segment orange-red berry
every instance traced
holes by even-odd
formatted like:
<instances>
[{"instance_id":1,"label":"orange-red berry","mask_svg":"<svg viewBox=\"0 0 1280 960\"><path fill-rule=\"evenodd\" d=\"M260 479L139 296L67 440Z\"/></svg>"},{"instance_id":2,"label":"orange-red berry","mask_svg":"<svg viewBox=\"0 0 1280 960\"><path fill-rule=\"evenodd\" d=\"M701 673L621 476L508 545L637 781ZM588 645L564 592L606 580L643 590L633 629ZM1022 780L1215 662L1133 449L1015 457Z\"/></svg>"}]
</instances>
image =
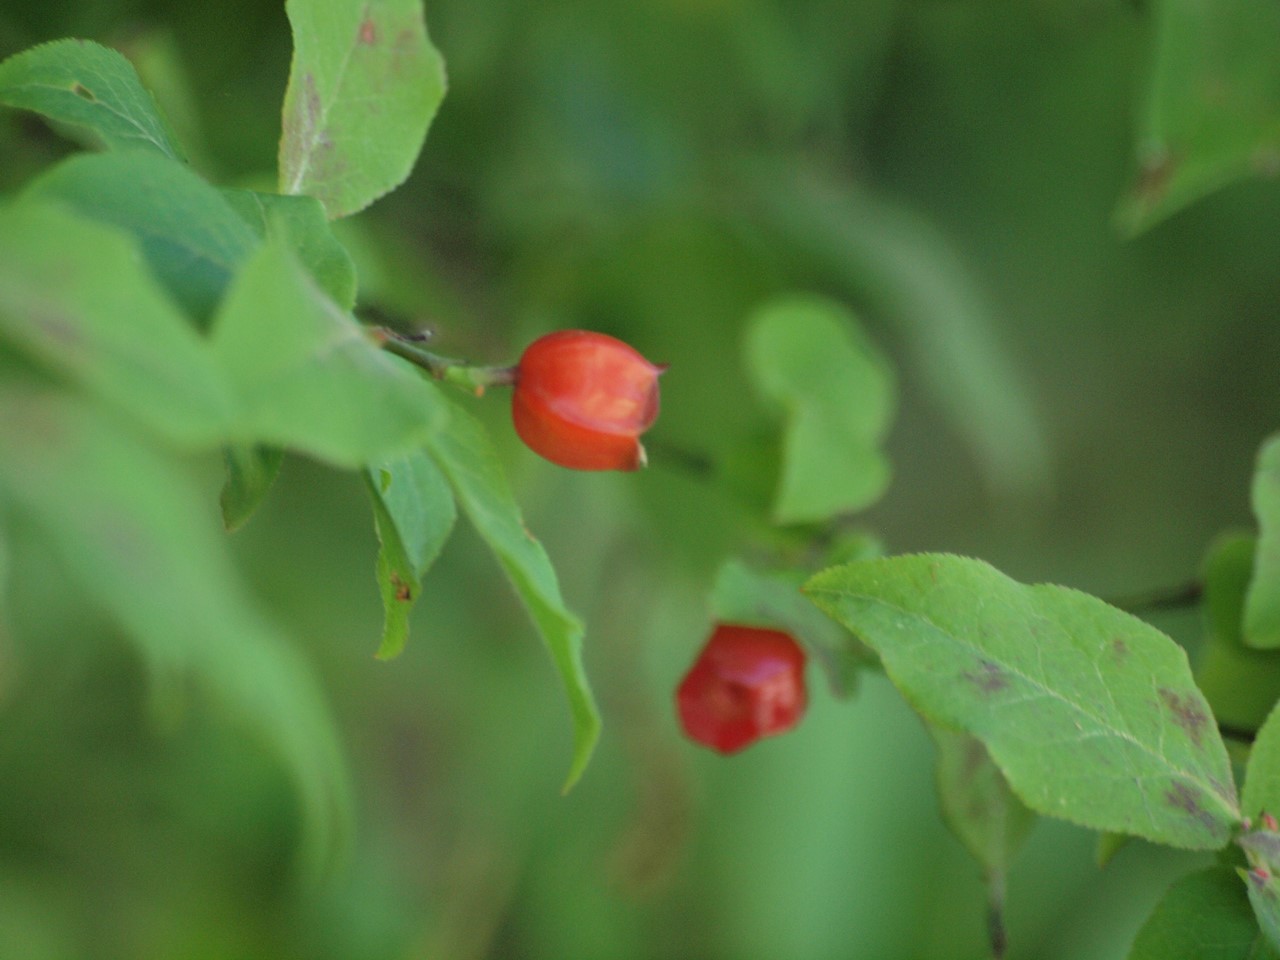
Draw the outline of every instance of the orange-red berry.
<instances>
[{"instance_id":1,"label":"orange-red berry","mask_svg":"<svg viewBox=\"0 0 1280 960\"><path fill-rule=\"evenodd\" d=\"M639 437L657 418L659 407L658 378L665 368L651 363L626 343L604 334L569 329L543 336L527 347L518 364L513 397L513 423L518 436L535 452L559 466L582 470L635 470L644 464L645 456Z\"/></svg>"},{"instance_id":2,"label":"orange-red berry","mask_svg":"<svg viewBox=\"0 0 1280 960\"><path fill-rule=\"evenodd\" d=\"M725 754L736 752L762 738L786 732L798 723L806 709L805 652L790 635L777 630L722 624L717 626L697 659L677 689L676 700L680 721L689 738Z\"/></svg>"}]
</instances>

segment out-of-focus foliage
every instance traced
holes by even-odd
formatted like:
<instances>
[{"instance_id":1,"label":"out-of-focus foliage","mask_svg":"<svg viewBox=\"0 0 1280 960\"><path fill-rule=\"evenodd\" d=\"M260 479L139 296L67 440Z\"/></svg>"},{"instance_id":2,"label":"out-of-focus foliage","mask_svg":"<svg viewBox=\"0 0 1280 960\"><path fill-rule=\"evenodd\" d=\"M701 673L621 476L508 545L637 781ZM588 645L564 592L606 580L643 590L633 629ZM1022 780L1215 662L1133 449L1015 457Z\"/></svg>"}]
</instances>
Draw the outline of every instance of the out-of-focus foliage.
<instances>
[{"instance_id":1,"label":"out-of-focus foliage","mask_svg":"<svg viewBox=\"0 0 1280 960\"><path fill-rule=\"evenodd\" d=\"M173 457L130 439L133 458L49 479L6 460L25 497L0 509L0 939L8 953L38 958L215 956L380 957L978 957L984 952L982 876L938 814L931 739L881 677L867 674L848 703L820 690L801 729L726 762L681 741L670 694L705 634L715 571L742 546L814 568L807 538L762 527L781 470L771 412L758 402L741 355L748 317L771 298L803 289L848 303L896 366L901 409L886 445L895 480L865 521L896 551L932 548L983 555L1021 581L1059 581L1108 596L1189 578L1220 528L1247 523L1256 448L1276 427L1278 196L1265 159L1273 61L1265 29L1238 26L1245 2L1205 7L1222 21L1169 33L1193 5L1166 0L700 0L588 5L567 0L430 0L426 21L449 70L449 90L409 182L335 231L355 260L361 299L433 328L441 350L501 364L554 325L599 328L670 364L647 472L632 476L573 475L536 461L511 439L502 397L459 403L489 425L527 516L587 629L584 655L606 725L594 762L570 796L558 795L572 741L561 684L479 538L461 528L427 574L400 658L374 660L384 619L363 480L290 455L249 523L224 543L235 568L200 559L217 526L220 456ZM283 3L11 0L0 8L0 57L58 37L90 37L130 57L199 173L221 187L272 189L292 50ZM92 378L37 325L0 338L0 377L78 394L169 438L205 448L232 417L168 316L161 289L195 311L213 306L205 287L175 288L162 221L91 224L25 201L0 216L60 218L103 251L100 269L34 286L78 317L97 356ZM1197 858L1130 844L1099 874L1087 832L1041 822L1008 876L1009 957L1122 958L1150 909ZM77 116L48 127L27 111L0 110L0 190L9 197L36 181L75 206L77 168L118 162L90 157L44 172L81 147ZM215 672L191 690L127 642L116 595L141 619L151 589L190 595L189 621L153 631L162 640L233 635ZM141 568L110 544L75 558L46 532L127 505L190 527L191 555ZM299 781L313 818L341 814L343 787L306 780L332 750L343 755L356 817L345 860L324 883L299 886L290 871L302 833ZM1123 240L1112 217L1126 196L1152 197L1151 108L1158 96L1168 155L1205 175ZM135 305L155 328L145 369L112 372L111 276L148 270L152 293ZM302 247L311 216L268 210L231 249L237 264ZM319 242L285 273L344 299L346 267ZM40 250L14 249L0 230L0 307L31 287ZM129 182L138 208L178 217L177 167ZM1208 91L1240 107L1229 124L1199 120L1180 93L1207 72ZM95 416L76 407L55 451L93 452ZM186 371L187 405L159 408L146 393L167 368ZM284 767L253 715L292 709ZM6 398L0 420L28 440L46 428ZM147 263L131 258L111 225L146 235ZM1171 615L1160 626L1194 647L1199 622ZM56 481L95 495L58 514ZM572 675L575 632L565 619L560 666ZM180 487L153 484L158 456ZM245 223L245 193L220 195Z\"/></svg>"}]
</instances>

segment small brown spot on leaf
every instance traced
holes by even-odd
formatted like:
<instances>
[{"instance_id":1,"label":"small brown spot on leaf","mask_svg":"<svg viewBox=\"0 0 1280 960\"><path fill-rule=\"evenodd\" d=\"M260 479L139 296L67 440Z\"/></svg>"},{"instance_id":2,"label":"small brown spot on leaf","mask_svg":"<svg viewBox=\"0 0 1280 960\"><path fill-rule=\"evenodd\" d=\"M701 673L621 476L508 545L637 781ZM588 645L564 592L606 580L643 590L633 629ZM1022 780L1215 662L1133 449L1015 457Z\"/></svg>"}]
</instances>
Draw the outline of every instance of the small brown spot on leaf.
<instances>
[{"instance_id":1,"label":"small brown spot on leaf","mask_svg":"<svg viewBox=\"0 0 1280 960\"><path fill-rule=\"evenodd\" d=\"M360 25L359 32L359 43L366 45L374 45L377 41L377 29L372 17L366 16Z\"/></svg>"},{"instance_id":2,"label":"small brown spot on leaf","mask_svg":"<svg viewBox=\"0 0 1280 960\"><path fill-rule=\"evenodd\" d=\"M1176 782L1164 794L1165 801L1171 806L1184 812L1198 821L1210 831L1216 832L1219 826L1212 816L1202 806L1198 792L1193 788L1182 782Z\"/></svg>"},{"instance_id":3,"label":"small brown spot on leaf","mask_svg":"<svg viewBox=\"0 0 1280 960\"><path fill-rule=\"evenodd\" d=\"M74 95L84 100L91 102L97 102L97 99L93 92L79 83L72 83L71 91Z\"/></svg>"},{"instance_id":4,"label":"small brown spot on leaf","mask_svg":"<svg viewBox=\"0 0 1280 960\"><path fill-rule=\"evenodd\" d=\"M1160 688L1159 693L1161 699L1168 710L1174 723L1185 731L1196 747L1201 746L1203 731L1210 719L1191 694L1183 695L1166 688Z\"/></svg>"},{"instance_id":5,"label":"small brown spot on leaf","mask_svg":"<svg viewBox=\"0 0 1280 960\"><path fill-rule=\"evenodd\" d=\"M62 351L83 346L83 337L79 329L71 319L59 312L39 310L30 314L30 321L48 341Z\"/></svg>"},{"instance_id":6,"label":"small brown spot on leaf","mask_svg":"<svg viewBox=\"0 0 1280 960\"><path fill-rule=\"evenodd\" d=\"M1124 639L1118 637L1111 640L1111 648L1112 654L1116 662L1121 665L1126 662L1129 652L1128 645Z\"/></svg>"},{"instance_id":7,"label":"small brown spot on leaf","mask_svg":"<svg viewBox=\"0 0 1280 960\"><path fill-rule=\"evenodd\" d=\"M411 588L398 574L392 573L390 578L394 591L394 595L397 600L403 602L409 602L412 598L412 592Z\"/></svg>"},{"instance_id":8,"label":"small brown spot on leaf","mask_svg":"<svg viewBox=\"0 0 1280 960\"><path fill-rule=\"evenodd\" d=\"M962 763L963 781L968 782L973 780L986 763L988 755L984 744L976 738L970 738L966 745L963 764Z\"/></svg>"},{"instance_id":9,"label":"small brown spot on leaf","mask_svg":"<svg viewBox=\"0 0 1280 960\"><path fill-rule=\"evenodd\" d=\"M1009 679L1000 667L989 661L982 661L977 669L965 672L962 676L975 686L983 695L990 695L1005 689L1009 686Z\"/></svg>"}]
</instances>

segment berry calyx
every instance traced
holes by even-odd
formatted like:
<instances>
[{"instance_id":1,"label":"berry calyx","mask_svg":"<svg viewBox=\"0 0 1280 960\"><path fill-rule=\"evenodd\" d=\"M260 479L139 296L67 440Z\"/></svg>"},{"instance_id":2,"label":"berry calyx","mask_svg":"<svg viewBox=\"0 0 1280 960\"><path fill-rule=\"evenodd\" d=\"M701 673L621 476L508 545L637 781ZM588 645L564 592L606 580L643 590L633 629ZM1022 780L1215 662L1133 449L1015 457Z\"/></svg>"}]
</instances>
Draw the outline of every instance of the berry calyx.
<instances>
[{"instance_id":1,"label":"berry calyx","mask_svg":"<svg viewBox=\"0 0 1280 960\"><path fill-rule=\"evenodd\" d=\"M512 409L515 431L529 448L551 462L577 470L636 470L646 462L639 436L655 421L659 409L658 378L665 368L651 363L626 343L604 334L569 329L548 334L530 344L517 365Z\"/></svg>"},{"instance_id":2,"label":"berry calyx","mask_svg":"<svg viewBox=\"0 0 1280 960\"><path fill-rule=\"evenodd\" d=\"M803 716L807 703L805 676L806 654L792 637L782 631L721 623L715 629L695 662L678 687L676 697L678 714L684 731L693 740L725 754L736 752L763 738L791 730Z\"/></svg>"}]
</instances>

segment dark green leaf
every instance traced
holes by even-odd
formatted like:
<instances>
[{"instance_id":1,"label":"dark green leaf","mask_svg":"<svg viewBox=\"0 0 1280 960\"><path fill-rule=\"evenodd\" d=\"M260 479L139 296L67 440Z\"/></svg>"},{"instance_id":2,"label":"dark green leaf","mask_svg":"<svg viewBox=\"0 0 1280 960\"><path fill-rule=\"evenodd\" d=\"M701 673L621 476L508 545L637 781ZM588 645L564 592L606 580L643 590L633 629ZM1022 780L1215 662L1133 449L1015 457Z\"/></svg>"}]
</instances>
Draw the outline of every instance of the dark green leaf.
<instances>
[{"instance_id":1,"label":"dark green leaf","mask_svg":"<svg viewBox=\"0 0 1280 960\"><path fill-rule=\"evenodd\" d=\"M235 213L219 191L182 164L154 153L130 151L101 154L80 154L61 163L29 185L28 195L62 201L84 217L125 229L136 238L149 266L183 307L202 324L208 321L235 271L260 242L241 217Z\"/></svg>"},{"instance_id":2,"label":"dark green leaf","mask_svg":"<svg viewBox=\"0 0 1280 960\"><path fill-rule=\"evenodd\" d=\"M377 348L352 316L336 307L288 251L271 242L249 261L234 282L215 321L211 335L214 352L242 405L239 440L294 448L342 466L357 467L418 447L443 419L445 411L437 390L409 365Z\"/></svg>"},{"instance_id":3,"label":"dark green leaf","mask_svg":"<svg viewBox=\"0 0 1280 960\"><path fill-rule=\"evenodd\" d=\"M1258 950L1262 939L1244 887L1233 871L1227 867L1217 866L1183 877L1170 887L1140 930L1128 955L1128 960L1262 960Z\"/></svg>"},{"instance_id":4,"label":"dark green leaf","mask_svg":"<svg viewBox=\"0 0 1280 960\"><path fill-rule=\"evenodd\" d=\"M1155 7L1156 40L1154 61L1138 132L1138 177L1116 213L1121 226L1133 233L1146 228L1230 182L1254 175L1273 174L1280 161L1280 62L1275 55L1280 42L1280 6L1256 0L1161 0Z\"/></svg>"},{"instance_id":5,"label":"dark green leaf","mask_svg":"<svg viewBox=\"0 0 1280 960\"><path fill-rule=\"evenodd\" d=\"M220 504L225 528L229 531L236 531L246 522L268 493L280 470L284 454L280 448L272 447L235 445L223 448L227 477L220 496Z\"/></svg>"},{"instance_id":6,"label":"dark green leaf","mask_svg":"<svg viewBox=\"0 0 1280 960\"><path fill-rule=\"evenodd\" d=\"M1280 696L1280 651L1255 650L1245 646L1242 631L1246 593L1253 576L1256 540L1248 535L1231 535L1219 539L1210 550L1205 562L1203 606L1207 636L1196 663L1195 677L1220 724L1246 731L1257 731Z\"/></svg>"},{"instance_id":7,"label":"dark green leaf","mask_svg":"<svg viewBox=\"0 0 1280 960\"><path fill-rule=\"evenodd\" d=\"M856 685L858 671L876 663L875 655L848 632L834 623L814 607L800 591L806 576L802 571L782 571L756 572L737 560L730 560L720 568L713 588L711 602L713 615L718 621L779 629L791 634L821 663L833 691L838 696L851 696Z\"/></svg>"},{"instance_id":8,"label":"dark green leaf","mask_svg":"<svg viewBox=\"0 0 1280 960\"><path fill-rule=\"evenodd\" d=\"M81 127L91 132L111 149L142 148L156 151L178 161L185 158L150 93L143 88L131 63L120 53L87 40L67 39L44 44L17 54L0 63L0 104L30 110L56 121Z\"/></svg>"},{"instance_id":9,"label":"dark green leaf","mask_svg":"<svg viewBox=\"0 0 1280 960\"><path fill-rule=\"evenodd\" d=\"M385 613L384 633L377 655L380 659L390 659L402 651L408 639L409 616L418 598L421 581L435 560L452 530L456 517L456 505L449 485L430 455L423 451L414 451L406 455L372 464L366 471L366 479L372 502L380 549L377 565L377 575Z\"/></svg>"},{"instance_id":10,"label":"dark green leaf","mask_svg":"<svg viewBox=\"0 0 1280 960\"><path fill-rule=\"evenodd\" d=\"M821 572L805 588L815 602L879 653L890 678L928 722L969 733L982 741L1018 796L1033 810L1099 830L1123 832L1177 847L1214 850L1225 845L1240 815L1227 753L1207 704L1193 683L1184 651L1155 628L1086 594L1057 586L1022 586L981 561L945 555L917 555L859 562Z\"/></svg>"},{"instance_id":11,"label":"dark green leaf","mask_svg":"<svg viewBox=\"0 0 1280 960\"><path fill-rule=\"evenodd\" d=\"M981 742L975 737L929 724L928 729L937 747L937 783L942 814L952 832L977 860L987 876L994 878L1007 872L1035 822L1035 817L1011 791L1007 782Z\"/></svg>"},{"instance_id":12,"label":"dark green leaf","mask_svg":"<svg viewBox=\"0 0 1280 960\"><path fill-rule=\"evenodd\" d=\"M442 472L446 475L464 512L494 553L530 613L549 650L566 690L574 725L574 757L564 790L571 788L584 772L599 736L600 719L582 662L582 624L564 605L554 568L541 544L527 531L496 454L481 424L456 405L450 409L449 424L429 441L429 448Z\"/></svg>"},{"instance_id":13,"label":"dark green leaf","mask_svg":"<svg viewBox=\"0 0 1280 960\"><path fill-rule=\"evenodd\" d=\"M786 414L782 474L773 507L774 521L781 523L819 522L869 506L881 496L889 483L890 469L879 447L892 416L894 387L890 368L881 354L859 332L854 316L839 304L821 299L797 297L774 301L758 311L749 323L746 341L747 365L760 392Z\"/></svg>"},{"instance_id":14,"label":"dark green leaf","mask_svg":"<svg viewBox=\"0 0 1280 960\"><path fill-rule=\"evenodd\" d=\"M1280 648L1280 436L1269 439L1261 448L1252 484L1252 502L1259 529L1253 579L1249 586L1245 607L1244 639L1250 646L1266 649Z\"/></svg>"},{"instance_id":15,"label":"dark green leaf","mask_svg":"<svg viewBox=\"0 0 1280 960\"><path fill-rule=\"evenodd\" d=\"M311 195L322 202L331 219L359 211L403 182L412 169L445 89L444 62L428 39L421 0L287 0L286 9L292 29L295 49L284 105L279 164L281 193Z\"/></svg>"},{"instance_id":16,"label":"dark green leaf","mask_svg":"<svg viewBox=\"0 0 1280 960\"><path fill-rule=\"evenodd\" d=\"M318 285L344 310L351 310L355 305L357 289L356 269L351 257L334 235L320 203L311 197L287 196L244 190L224 190L223 195L234 209L247 221L262 240L279 236L308 270Z\"/></svg>"},{"instance_id":17,"label":"dark green leaf","mask_svg":"<svg viewBox=\"0 0 1280 960\"><path fill-rule=\"evenodd\" d=\"M66 211L33 200L0 210L0 336L37 358L45 365L122 408L171 439L188 444L213 445L227 437L234 414L232 397L198 333L168 300L141 262L134 242L118 230L76 217Z\"/></svg>"},{"instance_id":18,"label":"dark green leaf","mask_svg":"<svg viewBox=\"0 0 1280 960\"><path fill-rule=\"evenodd\" d=\"M9 387L0 396L0 491L35 524L54 547L75 589L112 614L159 673L188 673L274 747L297 781L306 827L306 862L317 868L329 862L344 840L350 814L346 771L333 722L311 669L251 602L226 553L224 540L202 505L202 497L177 466L105 414L61 393Z\"/></svg>"}]
</instances>

